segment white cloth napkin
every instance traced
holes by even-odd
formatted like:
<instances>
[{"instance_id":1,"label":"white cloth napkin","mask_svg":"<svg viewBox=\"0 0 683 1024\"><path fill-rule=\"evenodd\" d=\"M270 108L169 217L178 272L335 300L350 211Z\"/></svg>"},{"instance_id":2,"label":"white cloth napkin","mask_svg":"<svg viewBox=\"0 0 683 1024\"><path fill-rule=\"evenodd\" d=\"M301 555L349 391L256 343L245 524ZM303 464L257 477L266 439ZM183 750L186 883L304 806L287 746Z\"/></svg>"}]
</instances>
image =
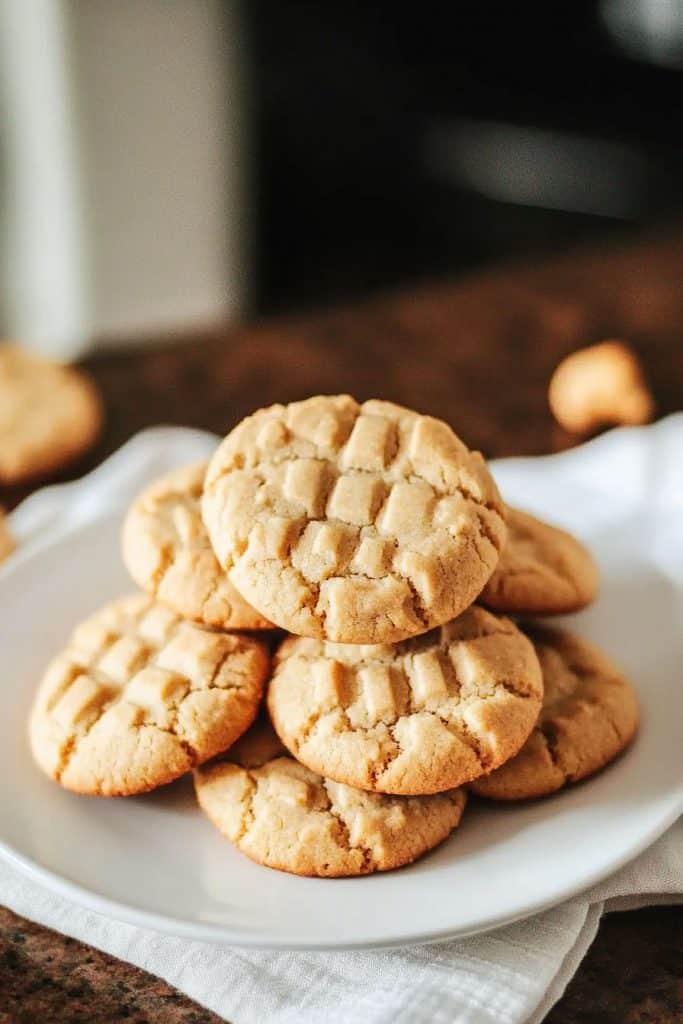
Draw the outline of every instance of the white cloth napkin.
<instances>
[{"instance_id":1,"label":"white cloth napkin","mask_svg":"<svg viewBox=\"0 0 683 1024\"><path fill-rule=\"evenodd\" d=\"M683 900L683 818L643 855L596 888L551 910L485 935L444 943L377 952L297 953L259 951L191 942L120 923L81 908L55 895L0 863L0 901L19 914L92 945L159 976L233 1024L390 1024L538 1024L562 994L593 940L603 912Z\"/></svg>"},{"instance_id":2,"label":"white cloth napkin","mask_svg":"<svg viewBox=\"0 0 683 1024\"><path fill-rule=\"evenodd\" d=\"M0 901L20 915L88 943L159 976L233 1024L344 1024L361 1020L368 1024L488 1024L539 1023L563 992L593 940L603 912L683 899L683 818L679 821L638 859L587 893L534 917L481 936L438 944L372 952L296 953L260 951L193 942L121 923L84 909L54 894L9 866L0 863ZM113 494L126 492L171 467L207 455L216 442L214 437L190 431L159 430L139 436L89 477L97 486L82 487L78 482L47 489L31 497L12 517L12 527L25 548L40 544L63 526L89 520L103 502L110 508ZM665 453L667 464L677 465L678 443ZM681 501L683 481L677 475L676 492L666 499Z\"/></svg>"}]
</instances>

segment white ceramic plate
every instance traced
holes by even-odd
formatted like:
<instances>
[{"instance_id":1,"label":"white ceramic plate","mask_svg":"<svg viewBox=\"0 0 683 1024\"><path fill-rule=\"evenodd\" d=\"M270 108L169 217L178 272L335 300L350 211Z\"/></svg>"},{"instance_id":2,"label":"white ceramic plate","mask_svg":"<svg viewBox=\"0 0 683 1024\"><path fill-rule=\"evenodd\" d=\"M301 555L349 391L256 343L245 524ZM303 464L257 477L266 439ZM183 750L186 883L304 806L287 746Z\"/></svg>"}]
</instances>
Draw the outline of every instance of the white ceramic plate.
<instances>
[{"instance_id":1,"label":"white ceramic plate","mask_svg":"<svg viewBox=\"0 0 683 1024\"><path fill-rule=\"evenodd\" d=\"M211 436L165 428L140 435L87 479L36 494L14 516L14 527L25 543L0 573L0 608L2 612L2 714L0 718L0 853L12 864L60 894L116 918L195 939L275 947L348 948L432 940L486 930L555 904L606 876L651 843L683 810L681 773L683 570L683 415L642 430L617 431L570 453L546 458L509 460L495 465L496 475L507 498L571 528L596 551L605 581L597 604L576 618L576 628L608 650L631 675L642 702L643 727L633 748L604 774L548 800L517 806L470 805L460 829L442 847L407 869L360 879L323 880L301 879L256 866L230 846L196 808L187 778L146 797L108 800L74 796L48 781L32 764L26 741L26 717L37 681L47 661L81 617L130 588L119 554L118 535L122 511L143 482L170 467L205 455L215 443Z\"/></svg>"}]
</instances>

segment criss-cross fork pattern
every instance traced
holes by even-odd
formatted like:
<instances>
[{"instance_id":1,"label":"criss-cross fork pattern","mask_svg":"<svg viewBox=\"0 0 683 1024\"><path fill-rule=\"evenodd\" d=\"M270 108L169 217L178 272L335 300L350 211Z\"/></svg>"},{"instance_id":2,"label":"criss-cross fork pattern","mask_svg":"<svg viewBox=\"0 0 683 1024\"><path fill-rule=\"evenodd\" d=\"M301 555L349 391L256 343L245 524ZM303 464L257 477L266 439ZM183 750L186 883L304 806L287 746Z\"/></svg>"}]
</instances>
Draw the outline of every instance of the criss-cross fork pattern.
<instances>
[{"instance_id":1,"label":"criss-cross fork pattern","mask_svg":"<svg viewBox=\"0 0 683 1024\"><path fill-rule=\"evenodd\" d=\"M339 645L301 639L286 642L278 661L290 676L294 670L289 659L307 662L304 671L310 683L306 695L307 710L318 716L342 709L352 729L370 730L380 724L392 726L402 717L423 712L432 713L445 721L460 722L469 704L492 697L501 690L516 699L540 698L540 690L534 679L522 680L517 684L511 678L516 666L504 658L488 656L487 647L491 638L512 638L513 647L518 634L510 624L477 609L440 628L396 646Z\"/></svg>"},{"instance_id":2,"label":"criss-cross fork pattern","mask_svg":"<svg viewBox=\"0 0 683 1024\"><path fill-rule=\"evenodd\" d=\"M470 576L476 577L480 589L493 568L502 539L502 518L480 457L469 452L443 423L376 401L360 407L350 399L325 399L267 411L250 419L213 463L208 476L205 516L219 560L229 569L237 566L236 582L243 585L250 569L278 562L300 587L297 600L329 623L328 635L343 634L350 606L354 611L362 592L371 611L377 605L395 617L407 636L435 624L430 610L449 600L459 586L467 590ZM226 505L218 512L210 495L220 489Z\"/></svg>"},{"instance_id":3,"label":"criss-cross fork pattern","mask_svg":"<svg viewBox=\"0 0 683 1024\"><path fill-rule=\"evenodd\" d=\"M55 741L56 774L61 775L81 742L106 717L108 727L118 734L147 725L174 735L185 745L193 761L210 755L203 741L200 696L214 689L236 694L236 705L251 694L255 705L261 692L267 659L257 642L238 635L218 632L184 621L168 609L141 595L110 604L75 630L67 650L54 661L46 673L33 716L48 722ZM259 673L259 660L264 663ZM207 725L207 734L214 731Z\"/></svg>"},{"instance_id":4,"label":"criss-cross fork pattern","mask_svg":"<svg viewBox=\"0 0 683 1024\"><path fill-rule=\"evenodd\" d=\"M280 650L269 695L269 707L281 738L300 760L325 776L385 792L432 792L461 784L502 762L516 751L530 733L541 706L542 686L539 664L529 642L508 620L501 620L477 607L445 626L394 647L337 645L309 639L289 639Z\"/></svg>"}]
</instances>

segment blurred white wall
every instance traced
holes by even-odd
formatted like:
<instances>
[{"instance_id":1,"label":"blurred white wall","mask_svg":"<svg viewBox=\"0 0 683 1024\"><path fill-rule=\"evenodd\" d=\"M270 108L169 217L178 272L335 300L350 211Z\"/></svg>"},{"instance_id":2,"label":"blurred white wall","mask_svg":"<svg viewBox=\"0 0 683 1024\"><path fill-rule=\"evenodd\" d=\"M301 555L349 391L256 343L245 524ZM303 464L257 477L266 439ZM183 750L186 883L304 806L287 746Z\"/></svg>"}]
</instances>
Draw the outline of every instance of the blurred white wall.
<instances>
[{"instance_id":1,"label":"blurred white wall","mask_svg":"<svg viewBox=\"0 0 683 1024\"><path fill-rule=\"evenodd\" d=\"M0 218L2 247L0 316L5 334L36 348L68 359L104 336L127 339L189 329L240 316L248 297L249 223L247 140L243 79L244 52L238 10L214 0L0 0Z\"/></svg>"}]
</instances>

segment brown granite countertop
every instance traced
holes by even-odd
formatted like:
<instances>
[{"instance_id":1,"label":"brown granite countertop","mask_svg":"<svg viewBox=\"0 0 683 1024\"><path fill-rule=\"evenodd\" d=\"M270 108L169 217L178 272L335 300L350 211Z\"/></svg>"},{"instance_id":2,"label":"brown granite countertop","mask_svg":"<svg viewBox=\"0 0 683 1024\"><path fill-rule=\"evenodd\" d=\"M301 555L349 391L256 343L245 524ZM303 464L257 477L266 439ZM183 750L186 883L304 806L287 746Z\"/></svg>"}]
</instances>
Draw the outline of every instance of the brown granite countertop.
<instances>
[{"instance_id":1,"label":"brown granite countertop","mask_svg":"<svg viewBox=\"0 0 683 1024\"><path fill-rule=\"evenodd\" d=\"M481 448L488 457L557 451L573 441L553 424L546 402L547 379L559 359L575 347L615 335L629 340L641 354L662 415L683 407L683 233L621 247L579 252L543 266L519 267L391 295L349 308L271 322L176 343L94 356L86 362L101 387L107 406L107 425L99 445L69 475L84 473L142 427L160 423L186 424L223 433L254 407L322 392L350 391L360 398L379 395L450 420L471 446ZM118 1021L211 1024L218 1019L146 973L4 911L0 911L0 1024ZM683 910L671 906L611 915L602 922L598 937L565 994L547 1019L552 1024L638 1024L683 1022ZM2 501L13 505L27 491L4 493Z\"/></svg>"}]
</instances>

